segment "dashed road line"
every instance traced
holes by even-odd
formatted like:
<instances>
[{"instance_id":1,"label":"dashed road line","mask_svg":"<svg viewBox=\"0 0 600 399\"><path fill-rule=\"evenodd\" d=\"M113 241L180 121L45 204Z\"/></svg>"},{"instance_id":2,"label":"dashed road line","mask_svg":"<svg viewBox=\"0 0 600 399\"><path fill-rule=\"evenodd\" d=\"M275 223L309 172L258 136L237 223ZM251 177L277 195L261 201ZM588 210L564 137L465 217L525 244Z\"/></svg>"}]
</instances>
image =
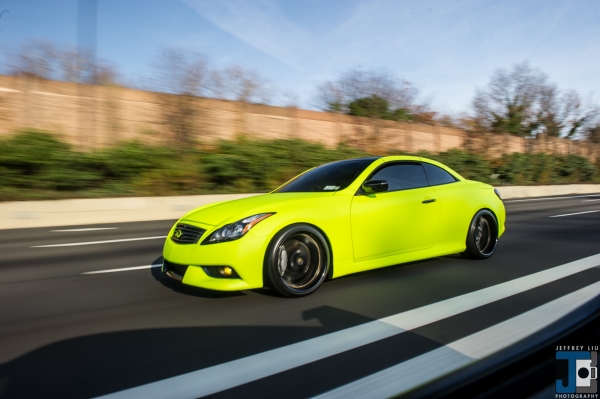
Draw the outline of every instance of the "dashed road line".
<instances>
[{"instance_id":1,"label":"dashed road line","mask_svg":"<svg viewBox=\"0 0 600 399\"><path fill-rule=\"evenodd\" d=\"M47 245L31 246L31 248L38 248L59 247L76 246L101 244L122 242L135 241L148 240L159 239L163 239L168 236L155 236L153 237L146 237L123 239L109 240L101 241L83 242L71 243L57 244Z\"/></svg>"},{"instance_id":2,"label":"dashed road line","mask_svg":"<svg viewBox=\"0 0 600 399\"><path fill-rule=\"evenodd\" d=\"M580 212L565 214L551 216L549 216L553 218L556 217L560 217L576 215L591 213L600 212L600 210L591 210L593 211L588 211Z\"/></svg>"},{"instance_id":3,"label":"dashed road line","mask_svg":"<svg viewBox=\"0 0 600 399\"><path fill-rule=\"evenodd\" d=\"M112 269L94 271L86 272L81 273L81 274L86 275L98 274L109 273L120 272L138 270L148 269L162 266L162 264L154 264L150 265L138 266L131 267Z\"/></svg>"},{"instance_id":4,"label":"dashed road line","mask_svg":"<svg viewBox=\"0 0 600 399\"><path fill-rule=\"evenodd\" d=\"M111 230L118 229L118 227L107 227L103 228L88 228L74 229L54 230L49 231L51 232L81 232L90 231L107 230Z\"/></svg>"}]
</instances>

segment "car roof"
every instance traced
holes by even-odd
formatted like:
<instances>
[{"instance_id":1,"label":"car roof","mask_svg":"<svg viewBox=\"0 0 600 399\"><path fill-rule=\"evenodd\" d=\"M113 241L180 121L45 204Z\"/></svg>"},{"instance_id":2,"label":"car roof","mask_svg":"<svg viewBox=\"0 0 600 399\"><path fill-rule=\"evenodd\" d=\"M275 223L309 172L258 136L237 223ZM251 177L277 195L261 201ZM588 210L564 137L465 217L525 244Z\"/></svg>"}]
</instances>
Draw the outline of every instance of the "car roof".
<instances>
[{"instance_id":1,"label":"car roof","mask_svg":"<svg viewBox=\"0 0 600 399\"><path fill-rule=\"evenodd\" d=\"M386 156L381 158L383 162L398 161L421 161L421 158L416 156L402 155L395 155L393 156Z\"/></svg>"},{"instance_id":2,"label":"car roof","mask_svg":"<svg viewBox=\"0 0 600 399\"><path fill-rule=\"evenodd\" d=\"M379 160L378 167L384 163L398 161L407 161L424 162L432 164L440 167L450 173L461 182L466 179L451 168L446 165L432 159L421 157L409 155L393 155L391 156L381 156L367 157L355 158L339 161L338 162L350 161L354 160L365 159L369 159L374 162Z\"/></svg>"}]
</instances>

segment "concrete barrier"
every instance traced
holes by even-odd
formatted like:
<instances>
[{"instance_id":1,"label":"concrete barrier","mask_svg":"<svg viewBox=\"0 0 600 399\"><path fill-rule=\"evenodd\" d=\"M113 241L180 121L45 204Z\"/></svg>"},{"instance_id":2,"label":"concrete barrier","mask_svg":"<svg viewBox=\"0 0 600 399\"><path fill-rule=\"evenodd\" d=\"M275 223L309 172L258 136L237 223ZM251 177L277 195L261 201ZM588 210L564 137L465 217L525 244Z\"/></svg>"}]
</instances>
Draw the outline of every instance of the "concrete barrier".
<instances>
[{"instance_id":1,"label":"concrete barrier","mask_svg":"<svg viewBox=\"0 0 600 399\"><path fill-rule=\"evenodd\" d=\"M569 184L567 185L557 185L535 186L501 186L497 187L503 199L525 198L534 197L556 196L578 194L587 194L600 193L600 184Z\"/></svg>"},{"instance_id":2,"label":"concrete barrier","mask_svg":"<svg viewBox=\"0 0 600 399\"><path fill-rule=\"evenodd\" d=\"M7 229L97 224L110 223L178 219L186 212L199 206L210 203L249 197L260 194L225 194L221 195L207 195L164 197L148 197L58 200L44 201L25 201L0 203L0 229ZM571 185L537 186L502 186L498 188L504 200L518 198L600 193L600 184L575 184Z\"/></svg>"},{"instance_id":3,"label":"concrete barrier","mask_svg":"<svg viewBox=\"0 0 600 399\"><path fill-rule=\"evenodd\" d=\"M244 198L259 194L224 194L220 195L206 195L163 197L145 197L59 200L39 201L0 202L0 229L8 229L59 226L84 225L110 223L178 219L186 212L202 205L222 201Z\"/></svg>"}]
</instances>

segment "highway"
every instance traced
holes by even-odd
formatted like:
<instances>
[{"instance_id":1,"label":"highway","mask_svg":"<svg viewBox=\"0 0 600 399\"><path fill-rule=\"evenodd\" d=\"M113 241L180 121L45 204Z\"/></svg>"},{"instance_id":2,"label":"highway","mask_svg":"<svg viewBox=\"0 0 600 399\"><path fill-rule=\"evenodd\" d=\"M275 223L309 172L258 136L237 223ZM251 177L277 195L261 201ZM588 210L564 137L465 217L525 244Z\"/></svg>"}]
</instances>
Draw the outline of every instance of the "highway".
<instances>
[{"instance_id":1,"label":"highway","mask_svg":"<svg viewBox=\"0 0 600 399\"><path fill-rule=\"evenodd\" d=\"M358 274L326 282L316 293L301 299L279 298L266 289L231 293L207 291L181 285L160 274L161 251L164 238L174 221L161 221L52 228L0 230L0 398L41 397L74 398L95 397L117 393L114 397L176 397L182 384L214 398L259 398L356 397L377 381L369 376L414 371L417 379L429 369L422 363L448 355L449 367L494 350L499 325L511 333L527 323L541 323L539 315L558 315L561 303L579 303L600 289L600 210L600 194L571 197L507 200L507 229L493 257L485 261L469 260L453 255ZM476 354L471 337L488 338ZM416 381L394 382L412 388Z\"/></svg>"}]
</instances>

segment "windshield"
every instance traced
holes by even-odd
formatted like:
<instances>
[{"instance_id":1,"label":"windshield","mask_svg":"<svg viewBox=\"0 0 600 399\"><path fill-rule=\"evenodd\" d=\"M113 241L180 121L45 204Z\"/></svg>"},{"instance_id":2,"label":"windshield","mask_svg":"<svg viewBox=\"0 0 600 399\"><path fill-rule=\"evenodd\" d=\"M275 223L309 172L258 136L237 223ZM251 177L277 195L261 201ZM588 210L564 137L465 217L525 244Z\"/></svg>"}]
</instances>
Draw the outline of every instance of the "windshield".
<instances>
[{"instance_id":1,"label":"windshield","mask_svg":"<svg viewBox=\"0 0 600 399\"><path fill-rule=\"evenodd\" d=\"M317 167L303 174L298 176L277 190L275 192L315 192L338 191L344 189L354 181L377 157L372 157L334 162Z\"/></svg>"}]
</instances>

